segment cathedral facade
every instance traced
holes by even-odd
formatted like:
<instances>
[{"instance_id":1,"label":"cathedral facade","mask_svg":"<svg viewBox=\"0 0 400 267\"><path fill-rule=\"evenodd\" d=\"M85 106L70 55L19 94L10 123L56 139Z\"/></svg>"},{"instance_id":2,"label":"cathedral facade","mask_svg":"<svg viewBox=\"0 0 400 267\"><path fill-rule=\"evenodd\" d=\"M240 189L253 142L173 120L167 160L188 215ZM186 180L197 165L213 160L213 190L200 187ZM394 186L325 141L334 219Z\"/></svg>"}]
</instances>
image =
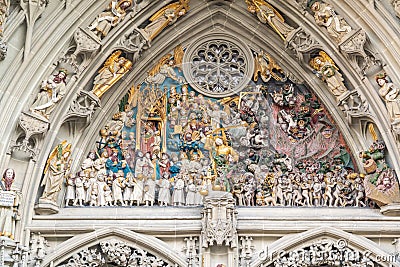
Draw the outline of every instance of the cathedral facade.
<instances>
[{"instance_id":1,"label":"cathedral facade","mask_svg":"<svg viewBox=\"0 0 400 267\"><path fill-rule=\"evenodd\" d=\"M392 0L169 0L161 1L139 0L1 0L0 5L0 123L0 165L2 173L0 193L0 266L59 266L72 267L95 266L184 266L215 267L400 266L400 190L399 185L400 159L400 1Z\"/></svg>"}]
</instances>

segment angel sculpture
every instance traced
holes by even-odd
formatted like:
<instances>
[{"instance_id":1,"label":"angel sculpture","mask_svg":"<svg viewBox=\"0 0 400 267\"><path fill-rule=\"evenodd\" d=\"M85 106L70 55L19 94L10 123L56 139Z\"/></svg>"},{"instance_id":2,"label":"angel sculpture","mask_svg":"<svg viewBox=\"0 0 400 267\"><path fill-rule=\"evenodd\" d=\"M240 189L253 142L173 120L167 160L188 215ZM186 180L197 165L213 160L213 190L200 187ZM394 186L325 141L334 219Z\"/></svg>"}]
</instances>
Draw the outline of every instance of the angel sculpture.
<instances>
[{"instance_id":1,"label":"angel sculpture","mask_svg":"<svg viewBox=\"0 0 400 267\"><path fill-rule=\"evenodd\" d=\"M282 69L275 61L270 55L262 51L259 52L261 53L255 53L255 64L253 80L257 83L259 75L264 83L265 81L265 83L269 81L271 77L278 81L282 81L286 80L285 77L286 77L283 70Z\"/></svg>"},{"instance_id":2,"label":"angel sculpture","mask_svg":"<svg viewBox=\"0 0 400 267\"><path fill-rule=\"evenodd\" d=\"M97 75L94 80L94 86L92 91L96 96L100 98L107 90L119 80L130 70L132 66L132 62L124 57L120 57L121 51L118 50L111 55L104 64L103 68L99 70Z\"/></svg>"},{"instance_id":3,"label":"angel sculpture","mask_svg":"<svg viewBox=\"0 0 400 267\"><path fill-rule=\"evenodd\" d=\"M262 0L246 0L246 4L248 5L248 11L256 14L259 20L263 23L268 23L279 36L284 40L285 40L294 29L294 28L287 24L286 24L284 19L280 13L268 3Z\"/></svg>"},{"instance_id":4,"label":"angel sculpture","mask_svg":"<svg viewBox=\"0 0 400 267\"><path fill-rule=\"evenodd\" d=\"M53 203L57 203L57 199L64 179L67 175L67 173L70 169L72 159L70 159L71 149L71 144L67 144L67 140L65 140L57 145L50 154L47 161L44 171L44 177L41 186L45 187L42 195L40 200L45 200Z\"/></svg>"},{"instance_id":5,"label":"angel sculpture","mask_svg":"<svg viewBox=\"0 0 400 267\"><path fill-rule=\"evenodd\" d=\"M157 12L149 19L152 22L143 29L139 29L143 36L149 41L153 40L153 39L169 25L171 25L175 23L179 17L184 16L189 9L188 4L189 0L180 0L179 2L175 2L166 6Z\"/></svg>"},{"instance_id":6,"label":"angel sculpture","mask_svg":"<svg viewBox=\"0 0 400 267\"><path fill-rule=\"evenodd\" d=\"M165 80L168 77L180 83L185 83L184 77L178 77L174 69L176 67L181 70L181 67L184 53L182 45L178 45L174 50L174 56L168 54L162 57L156 66L153 67L149 72L146 81L149 84L162 84Z\"/></svg>"},{"instance_id":7,"label":"angel sculpture","mask_svg":"<svg viewBox=\"0 0 400 267\"><path fill-rule=\"evenodd\" d=\"M309 63L314 70L314 72L322 81L326 82L329 88L334 96L338 97L347 91L347 89L343 83L343 78L334 62L324 51L320 51L318 56L311 59Z\"/></svg>"},{"instance_id":8,"label":"angel sculpture","mask_svg":"<svg viewBox=\"0 0 400 267\"><path fill-rule=\"evenodd\" d=\"M114 27L117 25L125 18L127 9L132 6L132 0L112 0L109 5L108 9L102 12L98 15L96 19L88 28L96 34L100 39L105 37L108 34L112 27Z\"/></svg>"}]
</instances>

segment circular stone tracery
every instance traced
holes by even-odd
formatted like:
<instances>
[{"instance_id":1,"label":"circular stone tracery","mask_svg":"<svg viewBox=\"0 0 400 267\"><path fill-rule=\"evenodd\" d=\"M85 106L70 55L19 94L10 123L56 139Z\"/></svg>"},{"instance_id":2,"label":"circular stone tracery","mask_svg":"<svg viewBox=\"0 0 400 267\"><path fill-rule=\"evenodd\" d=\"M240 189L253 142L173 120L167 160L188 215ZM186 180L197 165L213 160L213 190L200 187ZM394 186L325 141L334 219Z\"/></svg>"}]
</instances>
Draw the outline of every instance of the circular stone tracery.
<instances>
[{"instance_id":1,"label":"circular stone tracery","mask_svg":"<svg viewBox=\"0 0 400 267\"><path fill-rule=\"evenodd\" d=\"M191 85L195 89L205 95L212 97L225 97L236 93L242 90L250 81L254 66L251 50L243 43L233 37L225 35L212 35L205 38L202 37L194 41L185 54L184 61L184 72L185 76Z\"/></svg>"}]
</instances>

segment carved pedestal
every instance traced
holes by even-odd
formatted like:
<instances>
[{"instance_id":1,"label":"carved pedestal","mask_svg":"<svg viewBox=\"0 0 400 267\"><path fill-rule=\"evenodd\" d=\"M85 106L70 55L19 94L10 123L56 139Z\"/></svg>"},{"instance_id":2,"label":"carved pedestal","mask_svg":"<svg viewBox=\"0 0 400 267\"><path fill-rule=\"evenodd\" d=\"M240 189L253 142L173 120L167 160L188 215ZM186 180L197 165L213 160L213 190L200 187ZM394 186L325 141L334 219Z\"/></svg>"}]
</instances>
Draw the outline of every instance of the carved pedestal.
<instances>
[{"instance_id":1,"label":"carved pedestal","mask_svg":"<svg viewBox=\"0 0 400 267\"><path fill-rule=\"evenodd\" d=\"M339 48L342 53L348 57L349 61L353 63L353 65L358 72L363 75L365 74L366 70L375 65L380 65L377 58L375 54L367 49L368 39L366 32L362 29L358 29L358 30L350 32L349 34L345 36L344 40L339 44Z\"/></svg>"},{"instance_id":2,"label":"carved pedestal","mask_svg":"<svg viewBox=\"0 0 400 267\"><path fill-rule=\"evenodd\" d=\"M202 212L202 229L201 236L202 246L204 249L203 255L204 267L215 266L218 264L223 264L226 266L237 266L238 257L236 248L237 246L238 239L236 227L237 227L237 212L234 205L235 201L231 193L220 191L211 191L209 195L204 200L204 208ZM221 256L224 252L226 256Z\"/></svg>"},{"instance_id":3,"label":"carved pedestal","mask_svg":"<svg viewBox=\"0 0 400 267\"><path fill-rule=\"evenodd\" d=\"M44 199L39 199L39 203L35 205L35 213L39 215L46 215L55 214L59 212L59 206L55 203L51 201Z\"/></svg>"},{"instance_id":4,"label":"carved pedestal","mask_svg":"<svg viewBox=\"0 0 400 267\"><path fill-rule=\"evenodd\" d=\"M48 131L49 127L49 121L42 117L33 113L23 112L19 119L19 125L24 132L22 141L15 140L11 142L9 149L10 154L17 150L22 151L29 154L29 155L35 161L38 154L38 150L35 146L35 142L32 142L31 137L34 135L44 134Z\"/></svg>"}]
</instances>

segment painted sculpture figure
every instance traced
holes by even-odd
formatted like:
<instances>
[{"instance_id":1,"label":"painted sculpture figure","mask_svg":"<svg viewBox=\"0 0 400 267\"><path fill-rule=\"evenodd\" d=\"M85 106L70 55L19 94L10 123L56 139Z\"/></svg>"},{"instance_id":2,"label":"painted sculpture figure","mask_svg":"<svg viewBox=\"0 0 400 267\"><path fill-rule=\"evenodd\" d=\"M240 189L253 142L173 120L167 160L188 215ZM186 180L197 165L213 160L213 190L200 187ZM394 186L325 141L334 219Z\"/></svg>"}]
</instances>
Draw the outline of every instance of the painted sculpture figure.
<instances>
[{"instance_id":1,"label":"painted sculpture figure","mask_svg":"<svg viewBox=\"0 0 400 267\"><path fill-rule=\"evenodd\" d=\"M67 141L63 141L63 142L56 146L50 154L47 161L46 166L44 170L44 176L41 185L44 186L44 191L40 199L53 203L57 203L58 195L66 175L70 168L71 162L70 156L71 152L71 144L67 144Z\"/></svg>"},{"instance_id":2,"label":"painted sculpture figure","mask_svg":"<svg viewBox=\"0 0 400 267\"><path fill-rule=\"evenodd\" d=\"M311 59L309 64L314 70L316 75L327 84L329 88L334 96L339 97L348 90L343 83L343 78L339 71L339 69L334 62L324 51L320 51L318 56Z\"/></svg>"},{"instance_id":3,"label":"painted sculpture figure","mask_svg":"<svg viewBox=\"0 0 400 267\"><path fill-rule=\"evenodd\" d=\"M376 81L380 88L378 92L381 97L385 102L392 124L396 124L400 122L400 93L399 95L400 90L397 86L392 83L388 81L388 77L385 73L381 73L376 76Z\"/></svg>"},{"instance_id":4,"label":"painted sculpture figure","mask_svg":"<svg viewBox=\"0 0 400 267\"><path fill-rule=\"evenodd\" d=\"M340 42L346 34L352 31L352 29L344 19L337 14L334 9L331 5L318 0L309 0L308 5L314 14L314 18L317 25L322 26L326 28L328 33L337 43L341 43Z\"/></svg>"},{"instance_id":5,"label":"painted sculpture figure","mask_svg":"<svg viewBox=\"0 0 400 267\"><path fill-rule=\"evenodd\" d=\"M255 13L260 21L265 24L268 23L279 36L284 40L288 37L288 35L295 29L287 24L281 14L269 4L262 0L246 0L246 4L248 5L248 9L251 13Z\"/></svg>"},{"instance_id":6,"label":"painted sculpture figure","mask_svg":"<svg viewBox=\"0 0 400 267\"><path fill-rule=\"evenodd\" d=\"M104 38L108 34L110 30L121 22L125 18L127 10L132 6L132 0L114 0L110 2L108 9L99 14L97 17L88 28L96 34L100 39Z\"/></svg>"},{"instance_id":7,"label":"painted sculpture figure","mask_svg":"<svg viewBox=\"0 0 400 267\"><path fill-rule=\"evenodd\" d=\"M60 69L57 74L53 75L54 78L43 81L41 85L41 89L30 109L33 112L47 119L49 118L49 116L53 111L57 103L65 96L66 92L66 80L68 73L65 69Z\"/></svg>"},{"instance_id":8,"label":"painted sculpture figure","mask_svg":"<svg viewBox=\"0 0 400 267\"><path fill-rule=\"evenodd\" d=\"M110 56L104 64L103 68L98 71L98 75L95 78L93 83L94 85L92 91L97 97L101 98L104 93L113 85L119 80L130 70L132 66L132 62L125 58L120 56L122 52L120 51L116 51Z\"/></svg>"}]
</instances>

